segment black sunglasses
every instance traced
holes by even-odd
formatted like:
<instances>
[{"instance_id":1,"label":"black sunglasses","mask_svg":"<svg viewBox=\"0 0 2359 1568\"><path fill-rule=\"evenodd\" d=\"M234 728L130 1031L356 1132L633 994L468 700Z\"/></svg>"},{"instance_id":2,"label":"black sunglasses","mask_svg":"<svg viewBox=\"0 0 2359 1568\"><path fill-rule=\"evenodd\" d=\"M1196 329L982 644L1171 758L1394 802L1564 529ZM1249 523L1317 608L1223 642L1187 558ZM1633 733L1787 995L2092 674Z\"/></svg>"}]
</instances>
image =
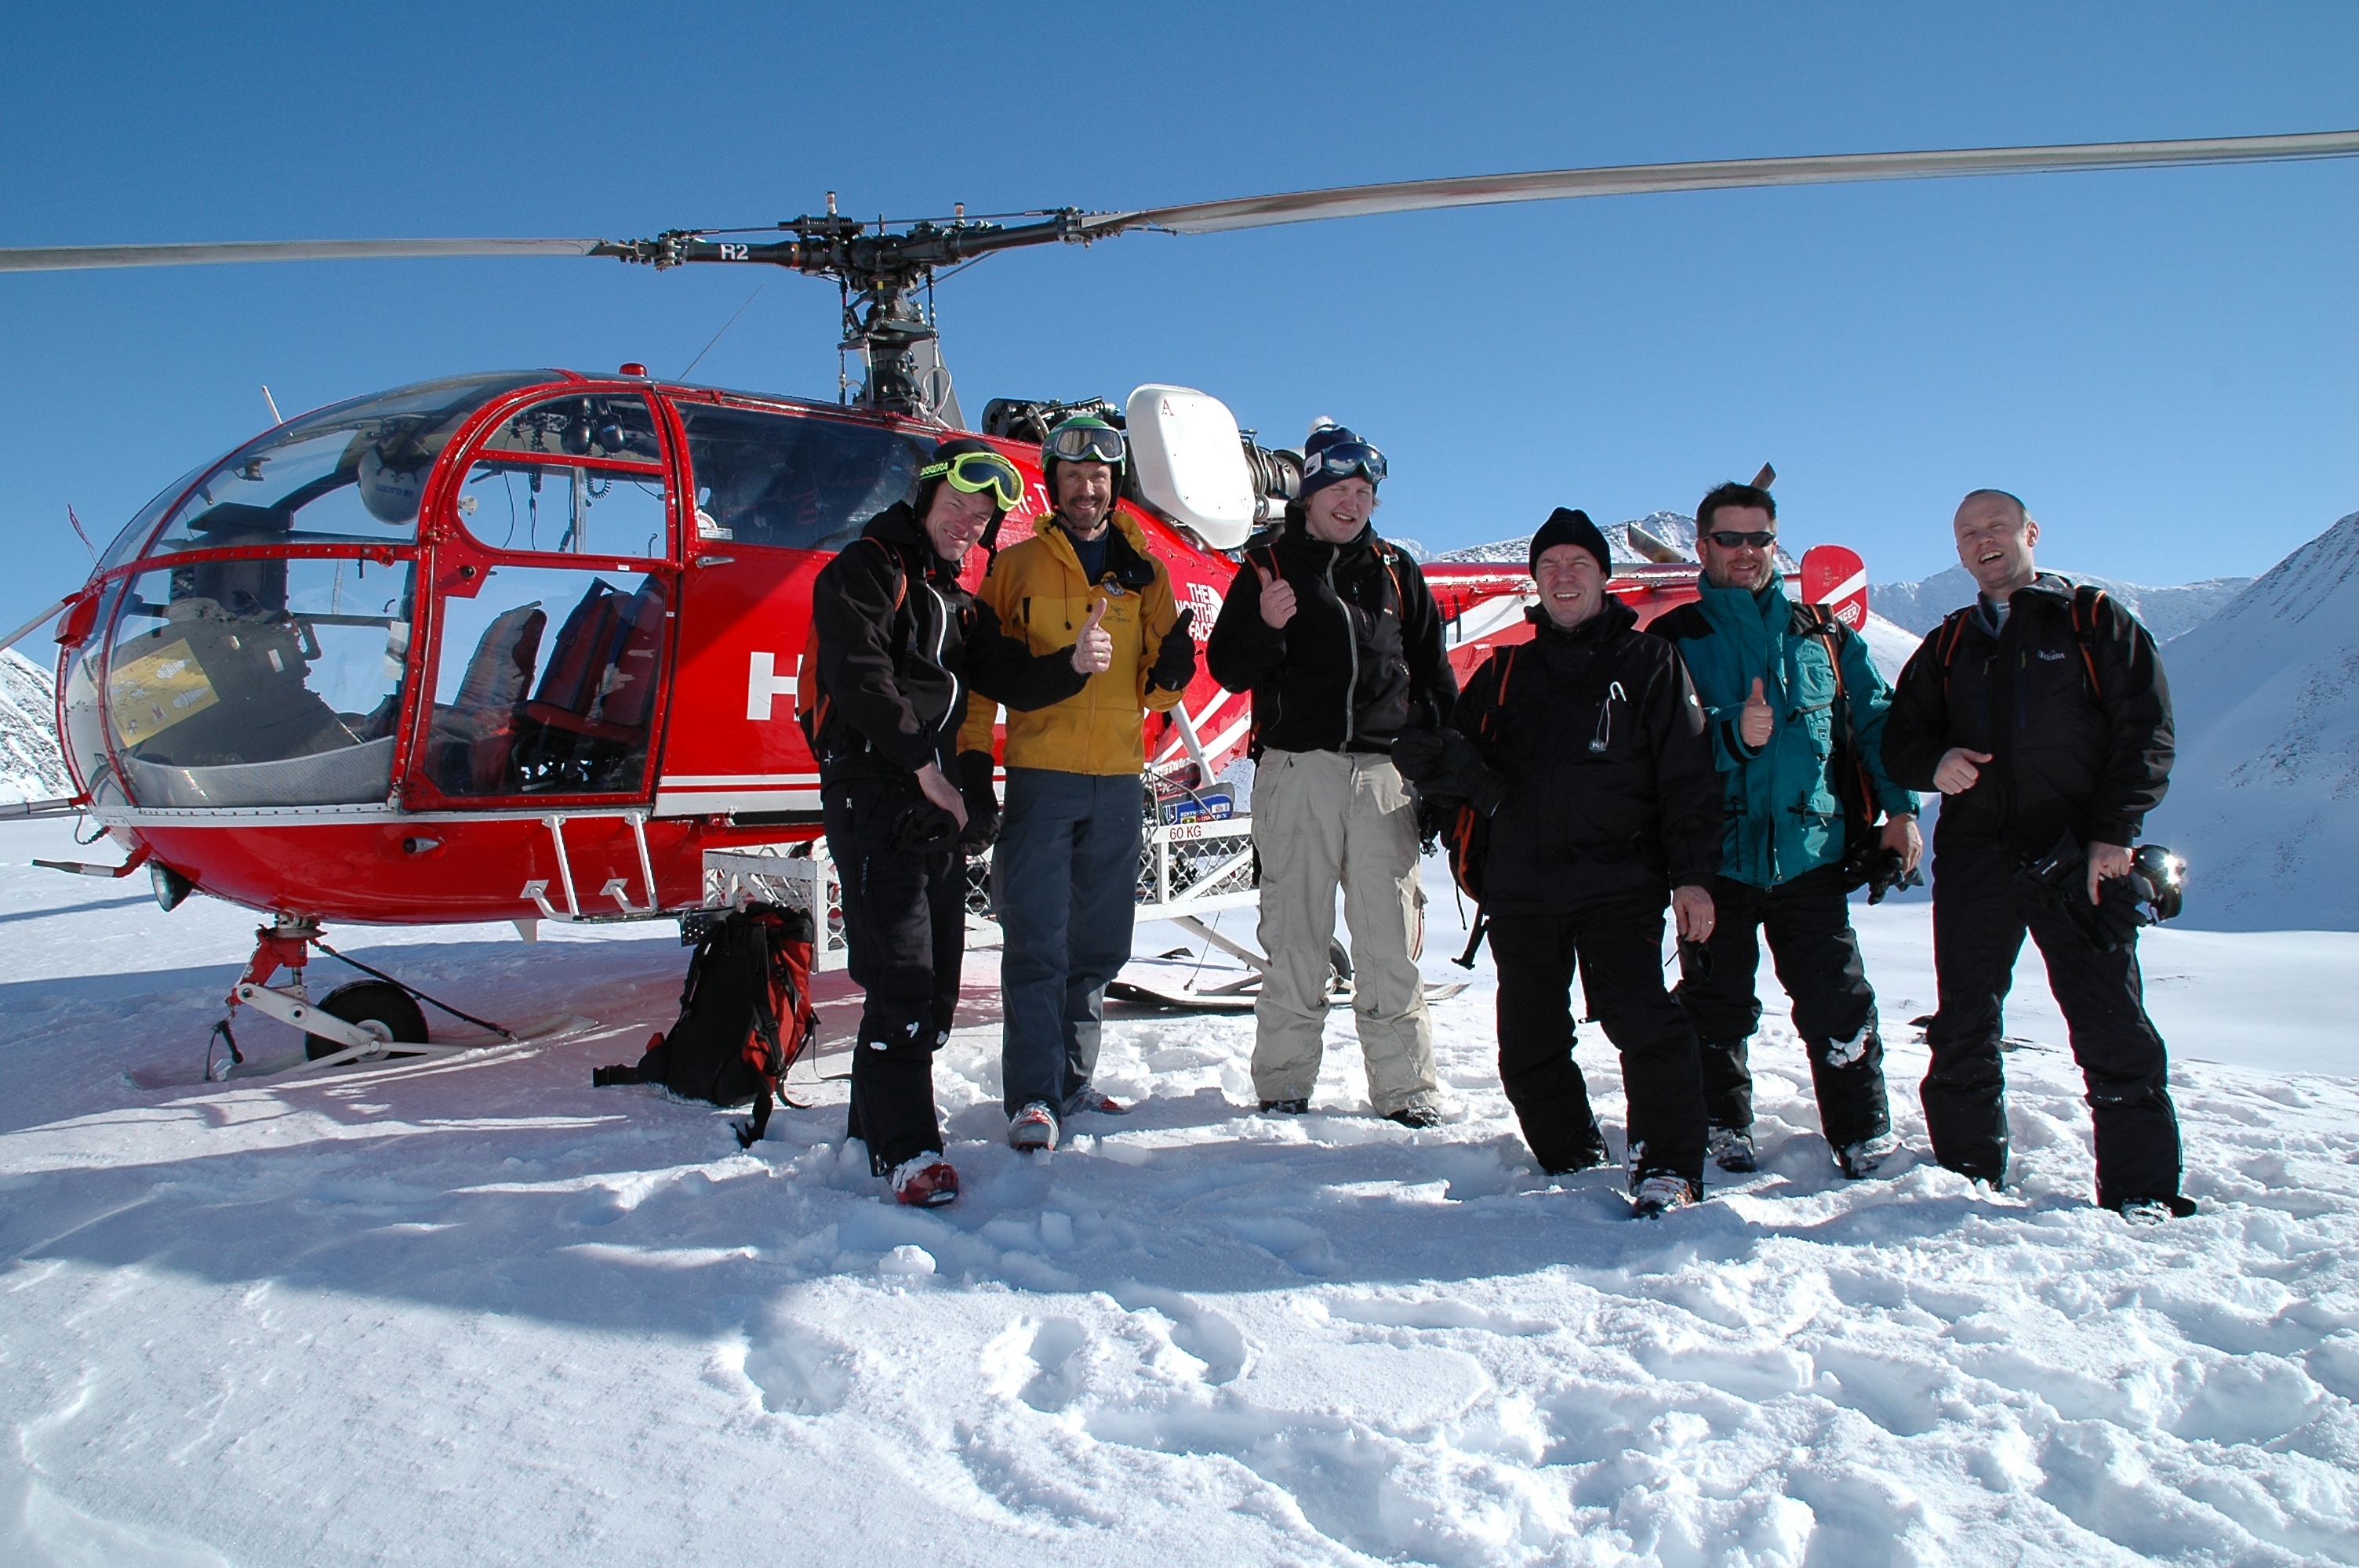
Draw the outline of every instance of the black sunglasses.
<instances>
[{"instance_id":1,"label":"black sunglasses","mask_svg":"<svg viewBox=\"0 0 2359 1568\"><path fill-rule=\"evenodd\" d=\"M1771 531L1743 532L1715 531L1702 536L1723 549L1734 549L1742 546L1748 546L1757 549L1771 547L1777 535Z\"/></svg>"}]
</instances>

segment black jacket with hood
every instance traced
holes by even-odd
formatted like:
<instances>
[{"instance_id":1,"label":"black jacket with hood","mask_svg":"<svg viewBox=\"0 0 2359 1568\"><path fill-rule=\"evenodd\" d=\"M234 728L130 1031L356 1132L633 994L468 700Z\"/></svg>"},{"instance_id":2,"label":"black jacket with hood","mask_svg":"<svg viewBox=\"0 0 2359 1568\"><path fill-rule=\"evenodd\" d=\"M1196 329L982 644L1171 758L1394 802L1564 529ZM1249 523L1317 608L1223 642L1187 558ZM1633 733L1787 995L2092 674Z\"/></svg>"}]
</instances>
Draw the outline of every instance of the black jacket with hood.
<instances>
[{"instance_id":1,"label":"black jacket with hood","mask_svg":"<svg viewBox=\"0 0 2359 1568\"><path fill-rule=\"evenodd\" d=\"M1508 784L1491 820L1483 904L1494 914L1568 914L1605 904L1641 902L1660 910L1673 886L1710 887L1723 850L1723 789L1694 687L1670 643L1636 629L1636 614L1610 595L1598 614L1566 632L1534 608L1534 639L1496 651L1471 677L1451 721Z\"/></svg>"},{"instance_id":2,"label":"black jacket with hood","mask_svg":"<svg viewBox=\"0 0 2359 1568\"><path fill-rule=\"evenodd\" d=\"M1253 695L1256 757L1265 749L1386 753L1401 730L1434 727L1449 719L1457 693L1437 608L1417 562L1378 536L1371 525L1340 546L1313 538L1296 503L1274 540L1250 545L1227 592L1206 647L1207 667L1223 687ZM1283 628L1270 628L1259 612L1264 572L1284 578L1298 594L1298 611Z\"/></svg>"},{"instance_id":3,"label":"black jacket with hood","mask_svg":"<svg viewBox=\"0 0 2359 1568\"><path fill-rule=\"evenodd\" d=\"M1902 787L1930 791L1940 758L1961 746L1991 755L1973 787L1942 801L1936 829L1937 846L1946 849L2003 848L2026 856L2044 855L2068 829L2081 841L2129 847L2165 793L2176 749L2168 687L2153 637L2117 602L2085 590L2086 639L2074 626L2075 584L2051 573L2013 594L2009 612L1994 635L1978 604L1958 611L1926 638L1901 673L1884 728L1883 756L1888 775Z\"/></svg>"},{"instance_id":4,"label":"black jacket with hood","mask_svg":"<svg viewBox=\"0 0 2359 1568\"><path fill-rule=\"evenodd\" d=\"M906 501L878 514L816 576L812 590L813 657L806 661L806 680L815 665L816 683L809 694L810 727L824 784L846 777L902 775L933 762L955 779L954 752L970 688L1018 711L1046 707L1080 692L1088 678L1071 666L1072 646L1038 655L1002 632L995 613L960 586L955 566L940 558Z\"/></svg>"}]
</instances>

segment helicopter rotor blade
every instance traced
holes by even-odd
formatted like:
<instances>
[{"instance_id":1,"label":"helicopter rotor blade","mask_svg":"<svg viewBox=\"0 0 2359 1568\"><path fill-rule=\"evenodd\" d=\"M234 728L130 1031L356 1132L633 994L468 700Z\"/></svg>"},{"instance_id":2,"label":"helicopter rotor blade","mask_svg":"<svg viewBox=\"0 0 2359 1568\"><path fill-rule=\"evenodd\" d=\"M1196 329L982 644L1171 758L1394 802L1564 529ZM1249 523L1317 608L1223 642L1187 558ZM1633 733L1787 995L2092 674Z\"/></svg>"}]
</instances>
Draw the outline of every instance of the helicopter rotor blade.
<instances>
[{"instance_id":1,"label":"helicopter rotor blade","mask_svg":"<svg viewBox=\"0 0 2359 1568\"><path fill-rule=\"evenodd\" d=\"M240 242L49 247L0 249L0 272L43 271L237 263L332 260L582 255L596 254L603 241L585 239L477 238Z\"/></svg>"},{"instance_id":2,"label":"helicopter rotor blade","mask_svg":"<svg viewBox=\"0 0 2359 1568\"><path fill-rule=\"evenodd\" d=\"M1093 239L1143 227L1205 233L1316 220L1511 202L1641 193L2010 174L2315 159L2359 155L2359 130L2282 135L1740 159L1570 169L1396 182L1197 203L1085 217L1081 225Z\"/></svg>"}]
</instances>

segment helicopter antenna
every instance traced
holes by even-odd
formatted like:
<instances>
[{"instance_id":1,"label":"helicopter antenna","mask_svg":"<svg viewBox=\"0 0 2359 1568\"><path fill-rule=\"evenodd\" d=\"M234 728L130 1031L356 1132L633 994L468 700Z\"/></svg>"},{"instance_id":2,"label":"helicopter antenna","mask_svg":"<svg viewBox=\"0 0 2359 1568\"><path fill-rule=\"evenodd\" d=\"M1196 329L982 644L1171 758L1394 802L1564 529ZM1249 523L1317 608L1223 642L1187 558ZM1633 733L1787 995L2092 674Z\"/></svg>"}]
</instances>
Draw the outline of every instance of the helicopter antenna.
<instances>
[{"instance_id":1,"label":"helicopter antenna","mask_svg":"<svg viewBox=\"0 0 2359 1568\"><path fill-rule=\"evenodd\" d=\"M697 355L691 360L676 379L684 380L712 350L766 287L768 280L765 279L746 298Z\"/></svg>"}]
</instances>

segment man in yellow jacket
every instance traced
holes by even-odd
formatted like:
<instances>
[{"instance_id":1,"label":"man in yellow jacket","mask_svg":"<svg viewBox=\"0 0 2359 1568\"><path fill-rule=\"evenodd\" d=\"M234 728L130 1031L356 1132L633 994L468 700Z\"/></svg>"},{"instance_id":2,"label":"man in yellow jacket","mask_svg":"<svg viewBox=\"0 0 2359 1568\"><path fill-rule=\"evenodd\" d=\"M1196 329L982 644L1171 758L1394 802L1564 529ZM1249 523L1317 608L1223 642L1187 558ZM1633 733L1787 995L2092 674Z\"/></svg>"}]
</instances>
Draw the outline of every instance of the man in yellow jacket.
<instances>
[{"instance_id":1,"label":"man in yellow jacket","mask_svg":"<svg viewBox=\"0 0 2359 1568\"><path fill-rule=\"evenodd\" d=\"M1003 935L1003 1090L1012 1145L1027 1152L1054 1148L1065 1117L1081 1110L1121 1110L1093 1087L1105 988L1130 956L1142 817L1143 715L1175 706L1196 673L1192 612L1178 612L1167 568L1150 553L1143 532L1114 505L1127 449L1122 433L1099 418L1077 416L1058 425L1042 447L1043 478L1055 511L1031 537L998 554L980 590L1008 634L1045 650L1106 639L1110 656L1075 697L1006 719L1006 799L994 870ZM989 788L992 708L973 704L960 741L965 789Z\"/></svg>"}]
</instances>

